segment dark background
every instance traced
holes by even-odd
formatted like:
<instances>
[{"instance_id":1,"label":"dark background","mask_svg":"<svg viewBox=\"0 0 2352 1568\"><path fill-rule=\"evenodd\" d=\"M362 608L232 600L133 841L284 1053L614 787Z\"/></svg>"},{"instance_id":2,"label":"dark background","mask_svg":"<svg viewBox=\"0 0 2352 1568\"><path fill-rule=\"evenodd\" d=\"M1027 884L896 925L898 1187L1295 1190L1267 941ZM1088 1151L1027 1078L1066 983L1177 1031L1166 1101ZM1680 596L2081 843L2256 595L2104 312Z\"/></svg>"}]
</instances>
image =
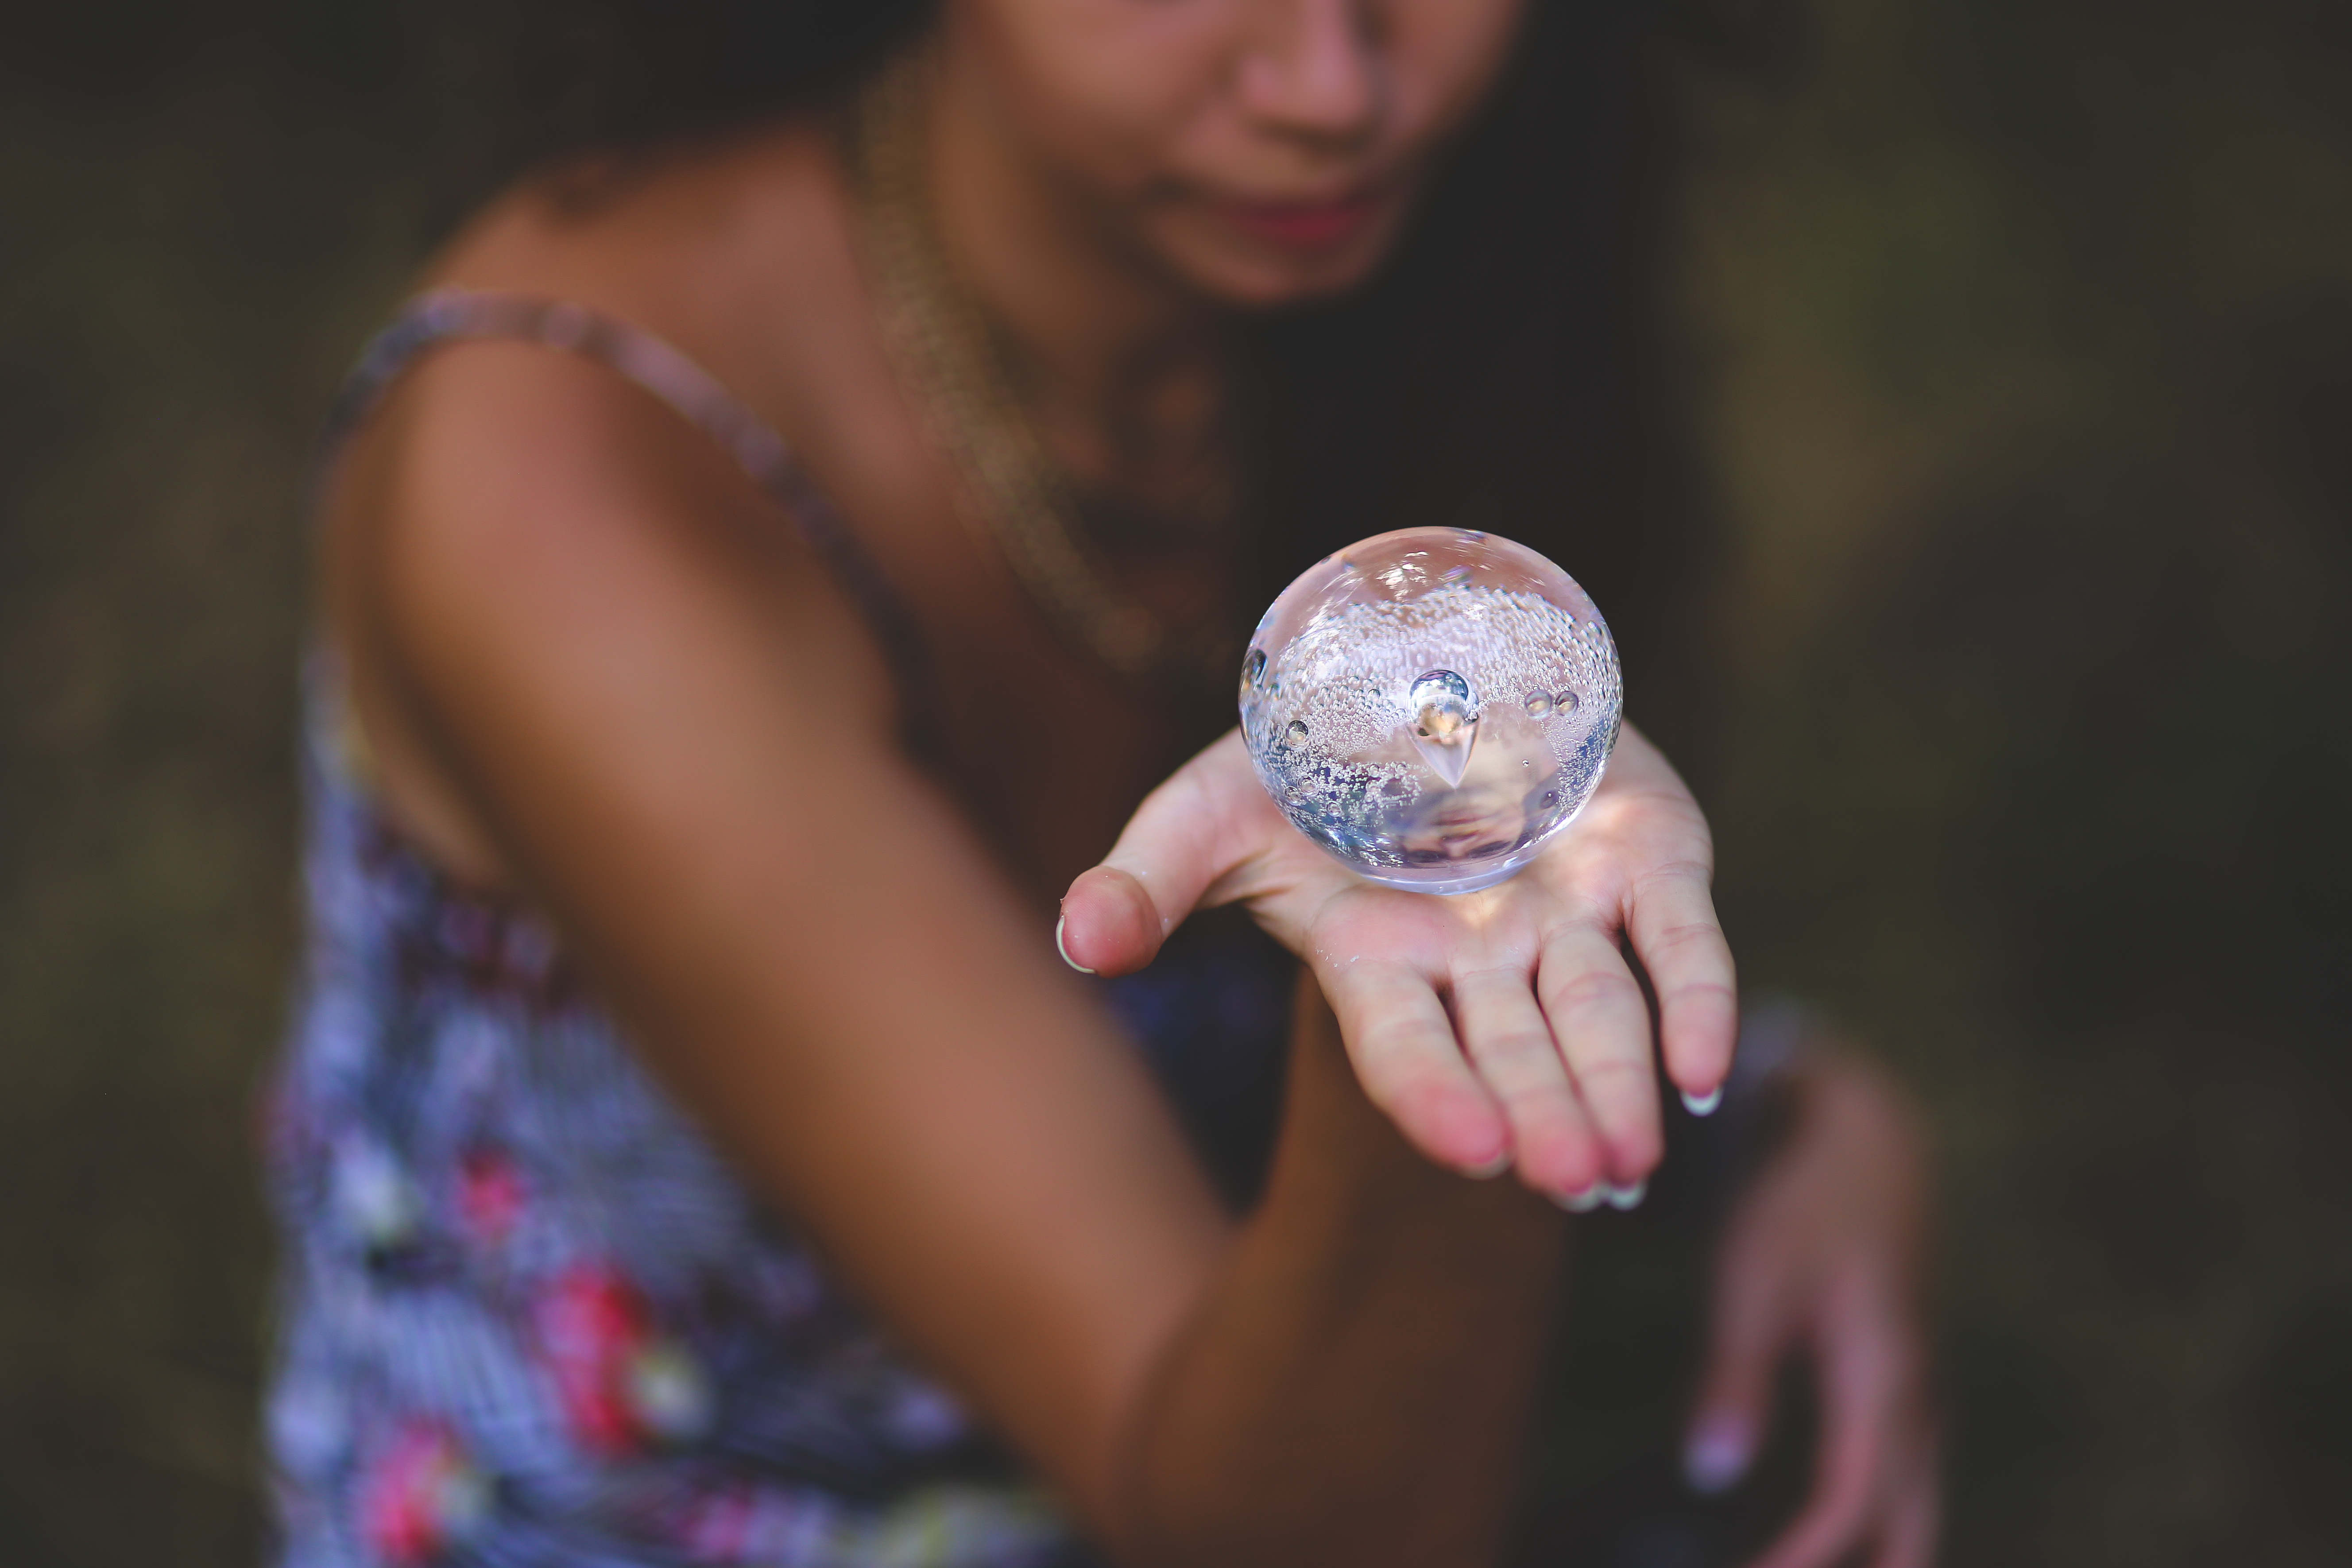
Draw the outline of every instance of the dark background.
<instances>
[{"instance_id":1,"label":"dark background","mask_svg":"<svg viewBox=\"0 0 2352 1568\"><path fill-rule=\"evenodd\" d=\"M1715 812L1725 906L1749 983L1813 998L1897 1063L1928 1108L1941 1178L1940 1312L1952 1445L1949 1562L1973 1565L2352 1562L2352 1144L2343 1136L2352 726L2352 13L2337 0L1818 0L1765 71L1693 67L1687 311L1713 474L1738 553L1730 629L1740 700ZM252 1089L276 1035L292 938L291 676L303 618L303 456L338 374L417 258L470 90L434 7L228 0L215 5L18 6L0 44L0 1556L22 1564L250 1562L257 1524L253 1405L266 1321L268 1240L248 1151Z\"/></svg>"}]
</instances>

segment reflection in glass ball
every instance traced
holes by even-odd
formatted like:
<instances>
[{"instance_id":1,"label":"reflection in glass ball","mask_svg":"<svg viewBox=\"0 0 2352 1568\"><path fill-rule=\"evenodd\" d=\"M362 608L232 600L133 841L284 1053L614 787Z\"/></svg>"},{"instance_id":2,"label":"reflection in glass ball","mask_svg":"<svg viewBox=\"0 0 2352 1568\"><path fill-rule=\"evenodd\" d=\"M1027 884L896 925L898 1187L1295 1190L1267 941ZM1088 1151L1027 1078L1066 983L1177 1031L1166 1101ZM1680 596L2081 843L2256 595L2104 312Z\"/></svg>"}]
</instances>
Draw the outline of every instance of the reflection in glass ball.
<instances>
[{"instance_id":1,"label":"reflection in glass ball","mask_svg":"<svg viewBox=\"0 0 2352 1568\"><path fill-rule=\"evenodd\" d=\"M1617 736L1622 686L1614 644L1598 611L1569 575L1532 550L1491 534L1429 527L1379 535L1326 558L1292 583L1262 617L1243 666L1240 700L1243 733L1263 784L1297 828L1362 876L1389 885L1441 894L1474 891L1507 880L1573 818L1598 784Z\"/></svg>"}]
</instances>

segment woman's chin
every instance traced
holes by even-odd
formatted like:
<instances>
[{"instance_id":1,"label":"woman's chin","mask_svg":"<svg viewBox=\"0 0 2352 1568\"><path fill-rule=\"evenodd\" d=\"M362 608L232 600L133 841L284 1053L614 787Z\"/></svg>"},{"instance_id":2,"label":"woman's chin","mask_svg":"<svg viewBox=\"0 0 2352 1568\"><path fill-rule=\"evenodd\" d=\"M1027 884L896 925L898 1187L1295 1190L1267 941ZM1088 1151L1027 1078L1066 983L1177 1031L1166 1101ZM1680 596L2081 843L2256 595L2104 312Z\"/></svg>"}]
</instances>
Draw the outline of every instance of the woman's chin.
<instances>
[{"instance_id":1,"label":"woman's chin","mask_svg":"<svg viewBox=\"0 0 2352 1568\"><path fill-rule=\"evenodd\" d=\"M1252 234L1209 216L1166 236L1160 248L1165 259L1188 285L1210 299L1237 309L1258 311L1307 305L1345 295L1368 281L1391 251L1400 224L1393 216L1383 215L1357 233L1308 243Z\"/></svg>"}]
</instances>

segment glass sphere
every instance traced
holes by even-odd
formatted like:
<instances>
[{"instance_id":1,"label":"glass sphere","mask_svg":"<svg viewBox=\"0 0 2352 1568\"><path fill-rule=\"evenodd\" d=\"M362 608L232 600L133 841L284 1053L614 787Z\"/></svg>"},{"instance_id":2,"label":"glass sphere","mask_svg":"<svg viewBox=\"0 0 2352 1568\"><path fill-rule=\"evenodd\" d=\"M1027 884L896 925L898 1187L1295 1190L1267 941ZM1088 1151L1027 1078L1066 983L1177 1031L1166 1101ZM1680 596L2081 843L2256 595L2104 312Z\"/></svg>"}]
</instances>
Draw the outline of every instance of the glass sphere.
<instances>
[{"instance_id":1,"label":"glass sphere","mask_svg":"<svg viewBox=\"0 0 2352 1568\"><path fill-rule=\"evenodd\" d=\"M1464 893L1496 885L1517 872L1576 816L1600 781L1620 729L1622 682L1613 641L1597 609L1569 574L1530 549L1496 535L1444 527L1382 533L1323 559L1287 587L1261 619L1242 668L1241 729L1260 780L1294 826L1360 875L1384 884L1431 893Z\"/></svg>"}]
</instances>

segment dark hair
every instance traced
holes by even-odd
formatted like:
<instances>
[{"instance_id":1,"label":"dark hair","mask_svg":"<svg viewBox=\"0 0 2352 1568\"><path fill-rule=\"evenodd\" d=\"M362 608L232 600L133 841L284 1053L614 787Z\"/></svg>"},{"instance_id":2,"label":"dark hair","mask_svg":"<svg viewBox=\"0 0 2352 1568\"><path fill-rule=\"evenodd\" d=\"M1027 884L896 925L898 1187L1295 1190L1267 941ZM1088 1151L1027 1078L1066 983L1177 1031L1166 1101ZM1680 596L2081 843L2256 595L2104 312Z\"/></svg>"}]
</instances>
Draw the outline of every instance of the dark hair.
<instances>
[{"instance_id":1,"label":"dark hair","mask_svg":"<svg viewBox=\"0 0 2352 1568\"><path fill-rule=\"evenodd\" d=\"M1533 0L1513 61L1406 244L1372 287L1339 303L1269 321L1260 334L1251 401L1259 582L1266 596L1321 553L1372 532L1433 521L1487 528L1535 544L1577 575L1609 617L1626 656L1632 712L1685 756L1706 737L1706 590L1715 560L1703 472L1688 431L1670 309L1670 251L1681 148L1669 72L1678 55L1748 47L1735 0L1677 6L1633 0ZM822 101L855 82L929 20L937 0L503 0L488 26L492 173L638 155Z\"/></svg>"},{"instance_id":2,"label":"dark hair","mask_svg":"<svg viewBox=\"0 0 2352 1568\"><path fill-rule=\"evenodd\" d=\"M1537 547L1576 575L1608 617L1626 658L1630 712L1685 757L1705 738L1710 665L1707 605L1716 555L1704 473L1692 437L1671 300L1681 142L1671 95L1677 37L1657 7L1609 0L1534 1L1511 65L1398 255L1370 289L1333 307L1269 325L1265 431L1286 445L1261 465L1276 515L1286 520L1286 576L1324 551L1378 531L1434 523L1493 530Z\"/></svg>"},{"instance_id":3,"label":"dark hair","mask_svg":"<svg viewBox=\"0 0 2352 1568\"><path fill-rule=\"evenodd\" d=\"M478 74L482 129L460 177L475 184L586 160L629 156L723 133L833 96L857 80L929 21L938 0L494 0L477 17L470 53Z\"/></svg>"}]
</instances>

